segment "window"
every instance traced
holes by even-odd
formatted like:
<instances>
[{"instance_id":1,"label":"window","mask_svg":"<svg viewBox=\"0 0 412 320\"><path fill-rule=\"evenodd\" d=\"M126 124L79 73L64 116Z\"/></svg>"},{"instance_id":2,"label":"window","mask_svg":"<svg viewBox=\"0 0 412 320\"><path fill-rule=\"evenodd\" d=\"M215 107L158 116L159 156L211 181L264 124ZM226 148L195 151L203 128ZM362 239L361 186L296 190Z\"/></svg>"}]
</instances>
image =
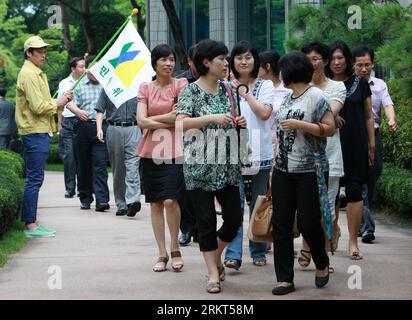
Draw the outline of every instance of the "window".
<instances>
[{"instance_id":1,"label":"window","mask_svg":"<svg viewBox=\"0 0 412 320\"><path fill-rule=\"evenodd\" d=\"M194 43L196 43L204 39L208 39L209 37L209 1L201 0L196 0L195 3L196 31L196 35Z\"/></svg>"},{"instance_id":2,"label":"window","mask_svg":"<svg viewBox=\"0 0 412 320\"><path fill-rule=\"evenodd\" d=\"M271 0L271 9L270 11L271 15L270 20L271 26L270 24L271 32L271 49L276 50L281 56L285 53L283 44L285 40L285 0Z\"/></svg>"},{"instance_id":3,"label":"window","mask_svg":"<svg viewBox=\"0 0 412 320\"><path fill-rule=\"evenodd\" d=\"M237 3L237 21L238 29L237 40L247 40L251 42L259 51L267 50L268 46L267 29L267 0L239 0Z\"/></svg>"},{"instance_id":4,"label":"window","mask_svg":"<svg viewBox=\"0 0 412 320\"><path fill-rule=\"evenodd\" d=\"M255 45L259 52L271 49L278 51L280 55L284 53L283 45L285 38L285 4L284 0L239 0L237 3L238 40L247 40Z\"/></svg>"},{"instance_id":5,"label":"window","mask_svg":"<svg viewBox=\"0 0 412 320\"><path fill-rule=\"evenodd\" d=\"M184 44L188 48L201 40L209 38L209 1L201 0L184 0L180 1L176 0L174 2L177 13L181 24ZM171 35L172 39L174 37Z\"/></svg>"}]
</instances>

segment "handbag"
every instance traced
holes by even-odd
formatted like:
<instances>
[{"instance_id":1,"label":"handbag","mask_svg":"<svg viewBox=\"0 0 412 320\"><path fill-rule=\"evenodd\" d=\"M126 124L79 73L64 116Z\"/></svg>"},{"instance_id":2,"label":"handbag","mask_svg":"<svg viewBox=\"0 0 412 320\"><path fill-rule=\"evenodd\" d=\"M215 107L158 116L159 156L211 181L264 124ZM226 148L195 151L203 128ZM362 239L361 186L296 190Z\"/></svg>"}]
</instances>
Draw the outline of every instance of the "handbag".
<instances>
[{"instance_id":1,"label":"handbag","mask_svg":"<svg viewBox=\"0 0 412 320\"><path fill-rule=\"evenodd\" d=\"M248 234L249 239L256 242L273 242L273 236L272 213L272 204L271 187L269 187L266 195L259 195L256 200L253 212L249 223Z\"/></svg>"},{"instance_id":2,"label":"handbag","mask_svg":"<svg viewBox=\"0 0 412 320\"><path fill-rule=\"evenodd\" d=\"M267 191L266 195L259 195L256 200L253 212L249 223L248 232L248 238L253 241L258 242L264 242L271 243L274 241L273 236L274 224L273 226L272 219L273 211L271 189L271 185ZM297 218L295 213L293 229L294 238L298 238L300 235L297 225Z\"/></svg>"}]
</instances>

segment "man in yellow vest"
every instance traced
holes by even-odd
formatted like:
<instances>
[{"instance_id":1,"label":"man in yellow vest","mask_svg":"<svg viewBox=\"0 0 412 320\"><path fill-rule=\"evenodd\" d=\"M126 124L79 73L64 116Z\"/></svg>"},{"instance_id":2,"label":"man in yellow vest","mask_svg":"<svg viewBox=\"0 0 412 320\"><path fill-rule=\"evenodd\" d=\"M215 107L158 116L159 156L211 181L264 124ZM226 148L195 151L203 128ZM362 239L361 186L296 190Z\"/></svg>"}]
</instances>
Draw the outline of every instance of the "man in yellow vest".
<instances>
[{"instance_id":1,"label":"man in yellow vest","mask_svg":"<svg viewBox=\"0 0 412 320\"><path fill-rule=\"evenodd\" d=\"M16 105L15 118L19 133L22 137L23 145L23 154L25 162L25 185L23 198L22 221L25 222L25 233L27 237L54 237L54 230L36 224L37 208L39 191L44 179L44 169L47 160L52 129L52 115L57 112L58 108L61 109L72 99L72 92L67 92L57 100L51 98L47 77L45 73L39 67L45 63L46 53L46 47L50 45L46 43L38 36L34 36L27 39L24 44L24 49L25 61L18 76L16 90Z\"/></svg>"}]
</instances>

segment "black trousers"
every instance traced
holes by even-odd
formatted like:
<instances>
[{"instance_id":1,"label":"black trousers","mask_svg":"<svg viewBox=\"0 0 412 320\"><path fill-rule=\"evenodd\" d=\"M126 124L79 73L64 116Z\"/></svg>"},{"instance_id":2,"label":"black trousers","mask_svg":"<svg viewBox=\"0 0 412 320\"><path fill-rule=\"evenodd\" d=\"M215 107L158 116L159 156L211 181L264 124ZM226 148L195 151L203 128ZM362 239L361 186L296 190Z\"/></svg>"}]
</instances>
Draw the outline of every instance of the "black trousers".
<instances>
[{"instance_id":1,"label":"black trousers","mask_svg":"<svg viewBox=\"0 0 412 320\"><path fill-rule=\"evenodd\" d=\"M93 202L93 192L96 198L96 203L109 203L109 193L107 181L108 177L107 169L108 167L108 153L106 144L99 141L96 136L96 124L80 121L75 130L76 134L74 144L76 159L79 196L82 203L89 203ZM107 126L103 124L104 140Z\"/></svg>"},{"instance_id":2,"label":"black trousers","mask_svg":"<svg viewBox=\"0 0 412 320\"><path fill-rule=\"evenodd\" d=\"M278 282L293 282L294 276L294 272L293 268L294 264L293 228L295 213L297 210L297 226L310 248L313 259L317 269L324 269L328 264L328 257L325 248L325 243L324 234L321 225L321 215L317 179L315 173L284 173L276 169L272 176L272 191L273 211L272 222L274 229L274 261L276 274Z\"/></svg>"},{"instance_id":3,"label":"black trousers","mask_svg":"<svg viewBox=\"0 0 412 320\"><path fill-rule=\"evenodd\" d=\"M179 205L181 213L181 216L180 229L182 233L188 233L188 231L192 235L197 237L197 226L192 203L189 192L186 190L185 185L183 187L181 200L180 198L179 203Z\"/></svg>"},{"instance_id":4,"label":"black trousers","mask_svg":"<svg viewBox=\"0 0 412 320\"><path fill-rule=\"evenodd\" d=\"M235 237L240 226L242 220L240 204L240 198L239 187L231 186L227 186L222 189L215 191L205 191L201 189L198 189L187 191L191 199L198 227L200 251L204 252L216 250L218 248L217 237L224 242L231 242ZM217 223L214 201L215 195L222 208L222 213L223 223L220 229L216 231Z\"/></svg>"},{"instance_id":5,"label":"black trousers","mask_svg":"<svg viewBox=\"0 0 412 320\"><path fill-rule=\"evenodd\" d=\"M373 198L374 194L374 189L377 181L382 173L383 165L383 149L380 129L375 129L375 151L374 166L370 168L369 176L368 177L368 197L369 205L373 204L372 203Z\"/></svg>"}]
</instances>

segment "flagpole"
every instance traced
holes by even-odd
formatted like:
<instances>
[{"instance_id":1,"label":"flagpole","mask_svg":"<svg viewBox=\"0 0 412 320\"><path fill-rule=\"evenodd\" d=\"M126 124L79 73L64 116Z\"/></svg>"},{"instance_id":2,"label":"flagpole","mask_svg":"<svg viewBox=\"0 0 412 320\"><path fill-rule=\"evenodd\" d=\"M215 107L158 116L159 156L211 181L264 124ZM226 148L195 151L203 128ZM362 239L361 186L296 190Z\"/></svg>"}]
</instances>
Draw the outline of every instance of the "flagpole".
<instances>
[{"instance_id":1,"label":"flagpole","mask_svg":"<svg viewBox=\"0 0 412 320\"><path fill-rule=\"evenodd\" d=\"M129 21L131 21L132 17L137 14L139 10L136 8L134 8L131 15L129 15L121 26L108 42L106 44L103 48L89 65L88 67L76 82L70 90L71 91L73 91L77 86L81 80L82 80L89 70L95 63L103 54L106 50L123 30L126 26ZM57 96L58 92L57 90L56 92L53 96L53 99Z\"/></svg>"}]
</instances>

